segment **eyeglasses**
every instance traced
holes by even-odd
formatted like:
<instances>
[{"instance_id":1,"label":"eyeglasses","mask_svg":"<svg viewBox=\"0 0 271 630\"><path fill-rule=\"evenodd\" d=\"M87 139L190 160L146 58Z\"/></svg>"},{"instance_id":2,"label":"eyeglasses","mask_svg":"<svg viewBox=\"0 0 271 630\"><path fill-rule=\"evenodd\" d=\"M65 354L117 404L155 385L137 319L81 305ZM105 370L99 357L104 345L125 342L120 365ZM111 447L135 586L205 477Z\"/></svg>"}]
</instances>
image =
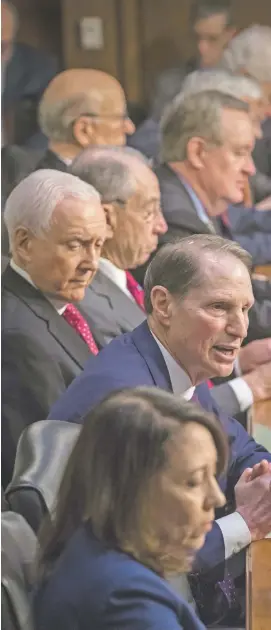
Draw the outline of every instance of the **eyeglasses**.
<instances>
[{"instance_id":1,"label":"eyeglasses","mask_svg":"<svg viewBox=\"0 0 271 630\"><path fill-rule=\"evenodd\" d=\"M130 119L128 113L126 112L125 114L119 115L115 114L111 114L105 115L107 114L102 115L104 114L86 113L81 113L79 117L85 116L86 117L95 118L99 118L112 119L118 121L124 121L122 122L129 121Z\"/></svg>"}]
</instances>

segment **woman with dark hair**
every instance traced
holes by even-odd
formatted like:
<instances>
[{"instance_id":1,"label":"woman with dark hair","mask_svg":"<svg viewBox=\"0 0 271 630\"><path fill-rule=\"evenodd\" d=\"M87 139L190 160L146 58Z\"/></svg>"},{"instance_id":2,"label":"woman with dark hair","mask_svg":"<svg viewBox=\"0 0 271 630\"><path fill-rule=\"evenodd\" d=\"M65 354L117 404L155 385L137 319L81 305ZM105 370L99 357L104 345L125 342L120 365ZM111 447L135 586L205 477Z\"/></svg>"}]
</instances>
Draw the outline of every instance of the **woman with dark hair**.
<instances>
[{"instance_id":1,"label":"woman with dark hair","mask_svg":"<svg viewBox=\"0 0 271 630\"><path fill-rule=\"evenodd\" d=\"M47 524L42 535L39 563L39 580L34 599L34 612L37 630L165 630L201 630L203 626L189 605L173 591L165 578L190 569L194 556L203 544L207 531L211 530L215 507L224 505L224 499L215 477L224 470L227 458L227 446L223 431L216 419L196 405L184 402L174 395L152 388L131 389L113 393L86 417L82 430L68 463L59 493L55 517L51 525Z\"/></svg>"}]
</instances>

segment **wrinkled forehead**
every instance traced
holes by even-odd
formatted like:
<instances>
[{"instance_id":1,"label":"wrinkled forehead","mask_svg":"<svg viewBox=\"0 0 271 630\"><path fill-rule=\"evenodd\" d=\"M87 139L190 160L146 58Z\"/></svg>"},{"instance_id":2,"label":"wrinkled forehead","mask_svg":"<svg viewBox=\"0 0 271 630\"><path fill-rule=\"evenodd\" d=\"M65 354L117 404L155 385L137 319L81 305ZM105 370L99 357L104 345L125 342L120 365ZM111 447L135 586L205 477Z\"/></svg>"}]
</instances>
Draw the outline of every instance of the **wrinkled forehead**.
<instances>
[{"instance_id":1,"label":"wrinkled forehead","mask_svg":"<svg viewBox=\"0 0 271 630\"><path fill-rule=\"evenodd\" d=\"M92 222L101 221L106 222L103 208L99 199L94 197L90 197L87 199L82 199L74 197L68 197L57 204L52 214L52 219L51 224L52 228L55 226L65 229L71 228L80 224L83 227L88 225Z\"/></svg>"},{"instance_id":2,"label":"wrinkled forehead","mask_svg":"<svg viewBox=\"0 0 271 630\"><path fill-rule=\"evenodd\" d=\"M249 297L253 299L253 295L250 272L242 260L231 254L225 254L221 251L221 255L211 252L202 256L200 267L200 284L199 291L203 290L206 294L218 291L231 292L232 294L241 290Z\"/></svg>"}]
</instances>

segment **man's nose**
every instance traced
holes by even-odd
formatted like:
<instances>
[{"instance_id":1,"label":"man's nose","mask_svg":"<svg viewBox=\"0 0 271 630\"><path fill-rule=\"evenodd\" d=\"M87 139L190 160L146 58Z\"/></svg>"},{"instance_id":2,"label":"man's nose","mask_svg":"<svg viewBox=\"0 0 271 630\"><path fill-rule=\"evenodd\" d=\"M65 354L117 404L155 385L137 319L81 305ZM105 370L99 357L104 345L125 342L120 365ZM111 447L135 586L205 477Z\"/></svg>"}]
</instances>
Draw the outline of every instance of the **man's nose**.
<instances>
[{"instance_id":1,"label":"man's nose","mask_svg":"<svg viewBox=\"0 0 271 630\"><path fill-rule=\"evenodd\" d=\"M161 210L160 209L159 215L155 218L154 229L155 233L158 234L164 234L167 232L168 228L168 226Z\"/></svg>"},{"instance_id":2,"label":"man's nose","mask_svg":"<svg viewBox=\"0 0 271 630\"><path fill-rule=\"evenodd\" d=\"M250 176L254 175L256 172L256 170L252 156L249 156L247 159L245 166L245 172Z\"/></svg>"},{"instance_id":3,"label":"man's nose","mask_svg":"<svg viewBox=\"0 0 271 630\"><path fill-rule=\"evenodd\" d=\"M126 136L127 135L132 135L135 131L135 126L131 119L130 118L126 118L124 128Z\"/></svg>"},{"instance_id":4,"label":"man's nose","mask_svg":"<svg viewBox=\"0 0 271 630\"><path fill-rule=\"evenodd\" d=\"M248 324L248 316L247 312L242 311L237 313L230 317L228 322L227 329L228 334L233 335L236 337L244 338L247 336Z\"/></svg>"},{"instance_id":5,"label":"man's nose","mask_svg":"<svg viewBox=\"0 0 271 630\"><path fill-rule=\"evenodd\" d=\"M81 267L87 270L97 271L99 264L100 255L100 251L95 248L95 246L91 246L88 248L86 248L85 253L82 259L81 263Z\"/></svg>"}]
</instances>

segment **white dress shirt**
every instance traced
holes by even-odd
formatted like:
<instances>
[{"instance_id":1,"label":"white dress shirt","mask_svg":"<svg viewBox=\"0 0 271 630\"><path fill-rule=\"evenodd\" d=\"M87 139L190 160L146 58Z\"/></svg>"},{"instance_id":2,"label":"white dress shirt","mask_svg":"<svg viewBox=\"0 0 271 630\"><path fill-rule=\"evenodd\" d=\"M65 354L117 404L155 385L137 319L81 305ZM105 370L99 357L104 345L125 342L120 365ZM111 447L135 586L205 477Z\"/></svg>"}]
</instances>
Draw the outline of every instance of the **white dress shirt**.
<instances>
[{"instance_id":1,"label":"white dress shirt","mask_svg":"<svg viewBox=\"0 0 271 630\"><path fill-rule=\"evenodd\" d=\"M35 285L32 280L29 274L15 263L13 259L10 260L10 265L11 267L16 273L22 277L30 284L36 289L39 290ZM48 298L44 293L44 296L52 305L55 308L59 315L63 315L65 311L67 305L68 304L60 299L54 299Z\"/></svg>"},{"instance_id":2,"label":"white dress shirt","mask_svg":"<svg viewBox=\"0 0 271 630\"><path fill-rule=\"evenodd\" d=\"M216 522L219 526L223 535L225 550L225 557L226 559L236 553L251 543L251 536L250 531L245 521L239 513L235 512L231 514L216 520ZM192 385L191 380L183 369L175 360L165 347L161 343L153 333L152 334L158 345L163 356L168 370L172 386L173 393L181 396L187 400L191 400L195 389Z\"/></svg>"},{"instance_id":3,"label":"white dress shirt","mask_svg":"<svg viewBox=\"0 0 271 630\"><path fill-rule=\"evenodd\" d=\"M136 302L128 289L127 290L127 285L126 274L125 270L119 268L115 266L112 262L105 258L101 257L99 261L99 268L104 275L105 275L122 291L133 301Z\"/></svg>"}]
</instances>

